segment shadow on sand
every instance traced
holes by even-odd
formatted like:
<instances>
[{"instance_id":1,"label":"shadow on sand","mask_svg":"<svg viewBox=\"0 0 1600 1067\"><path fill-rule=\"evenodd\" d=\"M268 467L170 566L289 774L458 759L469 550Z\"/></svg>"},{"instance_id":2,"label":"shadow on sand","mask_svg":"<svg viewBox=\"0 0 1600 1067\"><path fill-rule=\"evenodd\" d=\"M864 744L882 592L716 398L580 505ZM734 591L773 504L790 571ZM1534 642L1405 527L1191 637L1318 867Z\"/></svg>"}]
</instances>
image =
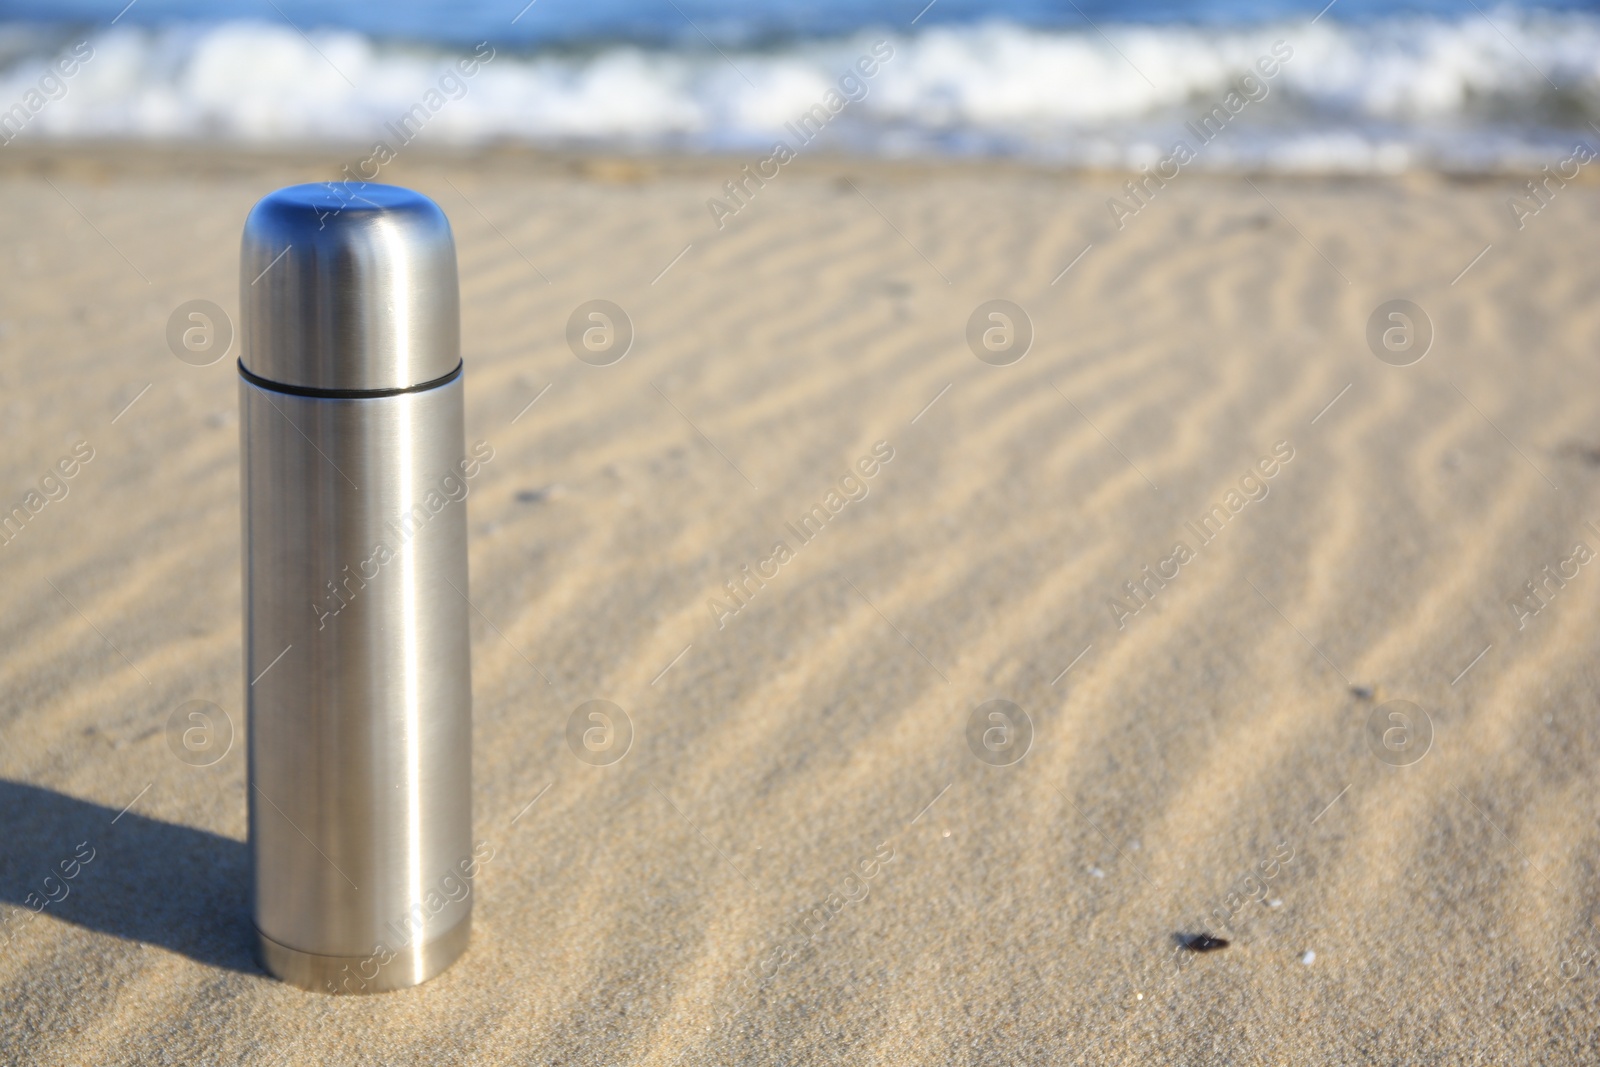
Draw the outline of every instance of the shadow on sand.
<instances>
[{"instance_id":1,"label":"shadow on sand","mask_svg":"<svg viewBox=\"0 0 1600 1067\"><path fill-rule=\"evenodd\" d=\"M249 863L246 843L210 833L99 805L34 786L0 779L0 904L21 909L3 929L19 938L28 938L30 901L59 897L44 908L44 913L94 930L159 946L212 966L245 973L262 973L254 957L249 911ZM74 860L93 849L93 860L74 868ZM69 880L63 877L63 864L77 875Z\"/></svg>"}]
</instances>

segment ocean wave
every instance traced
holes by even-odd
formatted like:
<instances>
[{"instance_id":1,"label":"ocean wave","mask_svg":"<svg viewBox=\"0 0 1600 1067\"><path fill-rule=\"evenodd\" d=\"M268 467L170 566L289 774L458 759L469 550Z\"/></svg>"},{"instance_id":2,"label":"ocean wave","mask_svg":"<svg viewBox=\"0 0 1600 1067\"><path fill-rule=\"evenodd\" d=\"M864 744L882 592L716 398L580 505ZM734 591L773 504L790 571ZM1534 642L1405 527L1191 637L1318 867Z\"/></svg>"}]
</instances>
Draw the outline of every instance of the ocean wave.
<instances>
[{"instance_id":1,"label":"ocean wave","mask_svg":"<svg viewBox=\"0 0 1600 1067\"><path fill-rule=\"evenodd\" d=\"M759 151L786 140L800 116L828 108L827 133L813 142L823 150L891 156L1002 155L1089 166L1137 166L1164 157L1189 123L1222 104L1247 73L1260 81L1265 95L1199 155L1198 167L1381 171L1417 166L1493 166L1531 162L1600 130L1600 17L1503 9L1459 19L1395 18L1350 25L1327 20L1239 28L1127 25L1082 33L1033 29L1006 22L937 26L910 35L885 31L764 50L696 51L623 45L526 54L489 44L461 51L383 43L351 31L300 33L287 25L251 22L106 29L71 37L43 27L0 26L0 138L218 140L251 143L333 142L352 146L471 145L504 140L547 145L595 144L638 150ZM1268 78L1257 65L1277 41L1291 53ZM859 65L881 40L890 53L869 77ZM82 58L70 75L63 72L75 49Z\"/></svg>"}]
</instances>

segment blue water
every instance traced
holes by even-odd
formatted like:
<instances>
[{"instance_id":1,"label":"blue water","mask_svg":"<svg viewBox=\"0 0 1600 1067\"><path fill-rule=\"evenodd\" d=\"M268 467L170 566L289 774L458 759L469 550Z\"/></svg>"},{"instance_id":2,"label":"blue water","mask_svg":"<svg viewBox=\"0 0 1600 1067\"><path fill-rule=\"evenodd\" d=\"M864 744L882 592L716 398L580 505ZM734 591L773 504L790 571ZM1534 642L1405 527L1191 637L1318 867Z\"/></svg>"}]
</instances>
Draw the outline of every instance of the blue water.
<instances>
[{"instance_id":1,"label":"blue water","mask_svg":"<svg viewBox=\"0 0 1600 1067\"><path fill-rule=\"evenodd\" d=\"M951 26L998 20L1041 30L1080 31L1095 25L1184 25L1219 28L1311 19L1326 3L1288 0L1203 0L1199 2L1095 0L938 0L930 6L923 0L566 0L435 0L388 2L381 0L136 0L119 22L143 26L252 20L289 20L301 29L330 28L353 30L373 38L460 44L486 40L527 47L625 42L666 47L705 45L706 38L720 46L770 47L808 38L844 36L863 29L905 29L921 12L918 27ZM107 23L126 7L126 0L38 0L0 3L0 20L91 25ZM1323 18L1355 24L1419 15L1449 20L1476 13L1468 0L1387 3L1376 0L1337 0ZM1528 9L1600 13L1600 2L1482 3L1489 10Z\"/></svg>"},{"instance_id":2,"label":"blue water","mask_svg":"<svg viewBox=\"0 0 1600 1067\"><path fill-rule=\"evenodd\" d=\"M1191 165L1201 169L1391 172L1413 167L1518 168L1563 160L1578 142L1600 147L1600 1L1527 4L1432 0L1393 4L1364 0L1193 0L1059 0L744 0L360 0L12 0L0 3L0 145L18 139L224 140L259 144L325 142L371 153L403 115L420 116L416 140L438 146L510 141L549 146L767 155L797 119L832 99L839 104L807 150L887 156L1008 156L1078 166L1136 167L1168 158L1190 121L1218 107L1252 77L1251 101ZM1256 73L1274 47L1292 55L1263 78ZM876 48L888 55L863 79L852 74Z\"/></svg>"}]
</instances>

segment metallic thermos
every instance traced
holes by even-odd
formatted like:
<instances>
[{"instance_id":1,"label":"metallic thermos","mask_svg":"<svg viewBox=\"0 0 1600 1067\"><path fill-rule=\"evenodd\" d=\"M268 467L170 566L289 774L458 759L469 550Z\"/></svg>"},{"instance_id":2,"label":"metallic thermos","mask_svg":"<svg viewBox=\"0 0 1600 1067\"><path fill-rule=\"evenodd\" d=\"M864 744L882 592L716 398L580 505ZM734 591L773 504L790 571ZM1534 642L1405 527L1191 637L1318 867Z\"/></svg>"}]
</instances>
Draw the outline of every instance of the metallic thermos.
<instances>
[{"instance_id":1,"label":"metallic thermos","mask_svg":"<svg viewBox=\"0 0 1600 1067\"><path fill-rule=\"evenodd\" d=\"M265 968L289 984L330 992L375 992L419 984L446 968L468 945L474 860L470 835L470 688L463 393L455 251L448 221L437 205L418 193L392 186L343 182L282 188L254 205L242 239L240 396L242 460L243 596L253 919Z\"/></svg>"}]
</instances>

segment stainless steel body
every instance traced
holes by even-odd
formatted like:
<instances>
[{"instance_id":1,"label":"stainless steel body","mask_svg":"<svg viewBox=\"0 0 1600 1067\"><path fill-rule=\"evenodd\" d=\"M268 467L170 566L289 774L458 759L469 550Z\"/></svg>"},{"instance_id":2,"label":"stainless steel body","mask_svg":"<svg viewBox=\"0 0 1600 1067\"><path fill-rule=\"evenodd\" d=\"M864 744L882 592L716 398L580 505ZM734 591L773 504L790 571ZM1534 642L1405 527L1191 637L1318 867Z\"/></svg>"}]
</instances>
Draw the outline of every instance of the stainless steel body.
<instances>
[{"instance_id":1,"label":"stainless steel body","mask_svg":"<svg viewBox=\"0 0 1600 1067\"><path fill-rule=\"evenodd\" d=\"M401 189L372 195L362 214L346 205L331 224L323 187L295 187L262 201L246 226L243 278L245 347L240 379L245 661L249 747L249 829L253 866L253 914L265 966L295 985L334 992L372 992L418 984L448 966L466 947L476 866L471 837L470 681L463 386L455 344L454 248L444 262L436 206ZM263 276L259 273L277 245L289 250ZM272 289L251 290L280 269Z\"/></svg>"}]
</instances>

